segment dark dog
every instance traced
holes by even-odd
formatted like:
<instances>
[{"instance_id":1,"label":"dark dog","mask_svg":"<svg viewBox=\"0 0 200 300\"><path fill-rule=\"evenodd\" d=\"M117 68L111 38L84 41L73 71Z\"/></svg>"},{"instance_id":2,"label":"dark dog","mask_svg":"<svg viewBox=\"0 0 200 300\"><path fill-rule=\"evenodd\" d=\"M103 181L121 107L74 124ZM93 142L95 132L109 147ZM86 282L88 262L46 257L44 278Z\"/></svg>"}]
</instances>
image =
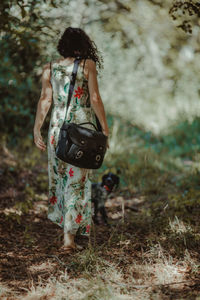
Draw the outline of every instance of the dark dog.
<instances>
[{"instance_id":1,"label":"dark dog","mask_svg":"<svg viewBox=\"0 0 200 300\"><path fill-rule=\"evenodd\" d=\"M114 173L109 172L109 173L102 176L102 182L96 183L92 183L92 201L94 204L94 213L93 220L95 224L99 224L98 219L98 213L99 211L105 224L108 225L107 218L107 216L105 208L105 203L107 199L108 196L118 188L120 180L118 175L112 174ZM118 169L117 174L121 173Z\"/></svg>"}]
</instances>

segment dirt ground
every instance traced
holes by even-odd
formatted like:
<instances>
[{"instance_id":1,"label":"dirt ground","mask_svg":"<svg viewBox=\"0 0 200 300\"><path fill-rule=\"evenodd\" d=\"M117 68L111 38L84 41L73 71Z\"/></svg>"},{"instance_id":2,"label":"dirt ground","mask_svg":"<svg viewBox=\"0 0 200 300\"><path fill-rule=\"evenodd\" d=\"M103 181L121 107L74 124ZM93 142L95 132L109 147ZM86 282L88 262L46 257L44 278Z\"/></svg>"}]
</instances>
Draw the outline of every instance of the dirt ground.
<instances>
[{"instance_id":1,"label":"dirt ground","mask_svg":"<svg viewBox=\"0 0 200 300\"><path fill-rule=\"evenodd\" d=\"M63 232L61 228L50 221L46 216L47 204L46 200L36 202L32 210L24 216L21 224L17 224L17 222L5 220L5 214L2 212L8 204L12 202L11 198L5 197L1 204L1 212L0 216L1 228L1 237L0 241L1 245L1 283L10 289L13 293L22 297L26 294L32 284L36 287L41 280L45 281L51 276L58 277L61 271L68 267L68 272L73 279L81 275L80 270L73 267L72 263L72 259L76 257L77 253L67 254L63 253L60 249L63 242ZM124 278L126 281L126 268L129 267L133 260L139 264L143 264L141 253L145 256L145 235L142 236L139 228L134 228L134 224L130 224L133 217L141 213L137 209L133 210L125 209L125 225L118 220L122 220L122 212L119 203L120 198L108 200L107 209L110 219L111 226L99 225L95 225L96 238L91 233L91 241L92 247L99 249L98 254L103 258L111 262L115 261L119 263L119 268L123 268ZM167 299L196 299L200 288L200 281L198 281L198 276L191 276L190 269L185 271L183 283L177 284L177 291L174 283L159 286L162 290ZM129 237L129 242L118 242L112 239L103 252L101 246L107 242L115 230L119 236L124 233L126 237ZM82 236L77 236L76 241L86 249L89 245L89 238ZM132 274L135 278L139 278L140 274L135 270ZM127 278L130 274L127 271ZM5 299L15 299L9 297ZM141 236L134 239L137 235ZM112 203L115 204L112 208ZM146 258L148 259L147 251Z\"/></svg>"},{"instance_id":2,"label":"dirt ground","mask_svg":"<svg viewBox=\"0 0 200 300\"><path fill-rule=\"evenodd\" d=\"M75 240L78 244L85 246L83 250L78 250L70 254L64 253L60 248L63 244L63 230L47 218L47 193L42 192L47 188L35 185L34 190L38 189L37 195L32 192L31 185L37 176L41 176L42 170L37 168L30 171L26 168L16 171L17 167L10 167L0 168L1 191L0 196L0 222L1 226L0 237L0 256L1 270L0 274L1 286L7 289L6 296L1 292L0 299L6 300L23 299L30 290L32 286L37 287L41 282L45 282L51 277L59 278L60 274L67 269L70 278L77 279L84 276L88 279L89 273L92 278L96 275L97 262L105 262L110 265L115 264L122 277L118 280L108 277L109 283L118 286L124 286L127 291L138 291L142 299L184 299L195 300L200 299L200 276L199 272L200 260L200 243L196 239L197 235L193 235L186 232L184 236L186 243L180 235L167 231L162 220L162 215L155 220L143 212L148 210L148 198L144 199L143 195L134 195L130 198L117 195L106 202L106 208L109 219L110 227L103 224L92 226L91 237L77 236ZM23 203L24 198L33 204L20 215L15 206L17 202ZM38 181L43 183L47 178L47 170L44 168L44 177ZM80 263L80 256L85 257L85 262ZM172 226L182 225L181 221ZM42 297L36 299L54 299Z\"/></svg>"}]
</instances>

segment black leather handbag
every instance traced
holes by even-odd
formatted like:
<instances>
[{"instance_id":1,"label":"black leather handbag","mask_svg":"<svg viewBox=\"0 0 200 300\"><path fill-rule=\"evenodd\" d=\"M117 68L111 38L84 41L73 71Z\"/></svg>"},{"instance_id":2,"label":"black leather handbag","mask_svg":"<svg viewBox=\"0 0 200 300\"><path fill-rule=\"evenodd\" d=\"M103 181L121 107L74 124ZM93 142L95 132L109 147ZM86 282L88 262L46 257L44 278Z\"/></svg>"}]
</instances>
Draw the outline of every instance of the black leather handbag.
<instances>
[{"instance_id":1,"label":"black leather handbag","mask_svg":"<svg viewBox=\"0 0 200 300\"><path fill-rule=\"evenodd\" d=\"M95 113L97 128L93 123L89 122L82 123L78 124L74 123L67 123L64 116L64 121L60 129L58 140L56 147L56 156L63 161L80 168L93 169L97 169L101 167L106 152L107 146L107 141L108 137L103 134L100 122ZM65 116L66 116L73 92L78 68L81 59L75 59L74 63L73 70L70 82L69 92L67 105L66 112ZM92 124L96 130L86 128L82 126L80 126L86 124Z\"/></svg>"}]
</instances>

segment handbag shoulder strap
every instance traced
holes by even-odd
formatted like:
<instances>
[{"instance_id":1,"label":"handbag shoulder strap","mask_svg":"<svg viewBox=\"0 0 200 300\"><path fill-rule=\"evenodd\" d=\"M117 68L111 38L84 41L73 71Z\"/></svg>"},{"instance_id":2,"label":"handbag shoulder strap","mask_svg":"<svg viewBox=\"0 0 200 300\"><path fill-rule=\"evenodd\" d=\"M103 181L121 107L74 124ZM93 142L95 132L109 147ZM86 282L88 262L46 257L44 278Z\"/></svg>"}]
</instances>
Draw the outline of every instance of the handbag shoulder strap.
<instances>
[{"instance_id":1,"label":"handbag shoulder strap","mask_svg":"<svg viewBox=\"0 0 200 300\"><path fill-rule=\"evenodd\" d=\"M68 108L70 104L71 99L73 92L75 84L77 72L80 60L81 59L75 59L74 61L73 70L71 75L70 82L68 97L66 110L65 115L64 117L62 126L64 125L66 116L67 114Z\"/></svg>"},{"instance_id":2,"label":"handbag shoulder strap","mask_svg":"<svg viewBox=\"0 0 200 300\"><path fill-rule=\"evenodd\" d=\"M75 59L74 62L73 70L71 76L69 91L67 105L66 111L64 119L65 121L65 119L69 105L70 105L70 103L73 92L75 84L77 72L80 61L80 59ZM100 123L96 115L95 113L95 115L97 127L99 131L102 131L102 128ZM64 122L63 120L63 124L64 126Z\"/></svg>"},{"instance_id":3,"label":"handbag shoulder strap","mask_svg":"<svg viewBox=\"0 0 200 300\"><path fill-rule=\"evenodd\" d=\"M77 72L80 61L80 59L75 59L74 62L73 70L71 75L70 84L68 97L67 108L68 109L70 103L74 88L76 79Z\"/></svg>"}]
</instances>

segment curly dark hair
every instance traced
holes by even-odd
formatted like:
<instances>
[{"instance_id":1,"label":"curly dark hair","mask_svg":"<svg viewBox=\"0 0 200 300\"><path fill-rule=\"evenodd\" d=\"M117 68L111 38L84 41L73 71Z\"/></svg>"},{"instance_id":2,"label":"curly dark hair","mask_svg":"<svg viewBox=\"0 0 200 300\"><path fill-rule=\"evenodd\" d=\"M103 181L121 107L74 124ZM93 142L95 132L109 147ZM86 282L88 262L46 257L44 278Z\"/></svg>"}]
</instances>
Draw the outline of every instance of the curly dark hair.
<instances>
[{"instance_id":1,"label":"curly dark hair","mask_svg":"<svg viewBox=\"0 0 200 300\"><path fill-rule=\"evenodd\" d=\"M64 57L64 58L71 57L78 57L82 59L92 59L97 65L99 69L103 69L103 59L94 41L92 41L86 33L80 28L77 28L67 27L58 42L57 49L60 55Z\"/></svg>"}]
</instances>

